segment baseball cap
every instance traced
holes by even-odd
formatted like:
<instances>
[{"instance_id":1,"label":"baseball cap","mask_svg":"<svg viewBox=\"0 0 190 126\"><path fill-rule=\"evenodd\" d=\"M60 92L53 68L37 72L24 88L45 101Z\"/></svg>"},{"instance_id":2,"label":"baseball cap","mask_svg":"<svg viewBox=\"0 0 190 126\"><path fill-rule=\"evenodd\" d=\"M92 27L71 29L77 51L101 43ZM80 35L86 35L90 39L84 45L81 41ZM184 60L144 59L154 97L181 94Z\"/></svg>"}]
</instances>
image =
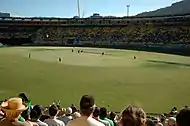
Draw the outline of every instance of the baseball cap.
<instances>
[{"instance_id":1,"label":"baseball cap","mask_svg":"<svg viewBox=\"0 0 190 126\"><path fill-rule=\"evenodd\" d=\"M80 101L80 108L83 109L89 109L94 106L95 102L95 100L93 96L88 95L84 95L84 97L83 95Z\"/></svg>"}]
</instances>

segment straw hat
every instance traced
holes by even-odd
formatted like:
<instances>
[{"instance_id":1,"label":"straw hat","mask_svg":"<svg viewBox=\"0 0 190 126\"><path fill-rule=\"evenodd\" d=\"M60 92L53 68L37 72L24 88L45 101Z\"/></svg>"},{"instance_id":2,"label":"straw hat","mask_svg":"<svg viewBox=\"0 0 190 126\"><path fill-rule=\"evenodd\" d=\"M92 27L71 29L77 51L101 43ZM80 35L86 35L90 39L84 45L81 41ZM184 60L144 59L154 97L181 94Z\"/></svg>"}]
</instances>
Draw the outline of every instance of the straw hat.
<instances>
[{"instance_id":1,"label":"straw hat","mask_svg":"<svg viewBox=\"0 0 190 126\"><path fill-rule=\"evenodd\" d=\"M9 111L7 112L16 111L20 111L21 112L27 109L28 107L26 103L23 103L21 98L11 98L5 102L4 101L1 105L1 109L4 111Z\"/></svg>"}]
</instances>

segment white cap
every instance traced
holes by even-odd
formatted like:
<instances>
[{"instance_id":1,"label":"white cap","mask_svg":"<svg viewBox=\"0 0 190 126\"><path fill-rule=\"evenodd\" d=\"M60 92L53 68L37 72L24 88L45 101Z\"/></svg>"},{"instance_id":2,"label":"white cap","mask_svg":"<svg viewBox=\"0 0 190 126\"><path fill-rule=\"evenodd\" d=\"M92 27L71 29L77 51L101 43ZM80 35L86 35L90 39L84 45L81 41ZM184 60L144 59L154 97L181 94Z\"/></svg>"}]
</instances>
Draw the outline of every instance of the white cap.
<instances>
[{"instance_id":1,"label":"white cap","mask_svg":"<svg viewBox=\"0 0 190 126\"><path fill-rule=\"evenodd\" d=\"M170 117L168 120L168 124L172 126L172 125L176 124L176 118L174 117Z\"/></svg>"},{"instance_id":2,"label":"white cap","mask_svg":"<svg viewBox=\"0 0 190 126\"><path fill-rule=\"evenodd\" d=\"M66 110L66 114L72 114L72 108L68 107Z\"/></svg>"}]
</instances>

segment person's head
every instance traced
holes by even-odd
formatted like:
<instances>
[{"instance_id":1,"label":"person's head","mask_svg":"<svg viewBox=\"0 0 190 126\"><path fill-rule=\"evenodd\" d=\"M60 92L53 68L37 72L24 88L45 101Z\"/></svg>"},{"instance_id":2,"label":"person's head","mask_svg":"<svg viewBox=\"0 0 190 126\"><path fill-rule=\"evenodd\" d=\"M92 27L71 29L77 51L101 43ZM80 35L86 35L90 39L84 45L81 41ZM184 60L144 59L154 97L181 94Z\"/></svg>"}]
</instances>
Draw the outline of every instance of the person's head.
<instances>
[{"instance_id":1,"label":"person's head","mask_svg":"<svg viewBox=\"0 0 190 126\"><path fill-rule=\"evenodd\" d=\"M146 126L156 126L156 124L154 123L155 122L149 119L147 119L146 122Z\"/></svg>"},{"instance_id":2,"label":"person's head","mask_svg":"<svg viewBox=\"0 0 190 126\"><path fill-rule=\"evenodd\" d=\"M100 112L100 109L97 107L95 107L95 109L93 113L94 118L95 117L98 117Z\"/></svg>"},{"instance_id":3,"label":"person's head","mask_svg":"<svg viewBox=\"0 0 190 126\"><path fill-rule=\"evenodd\" d=\"M143 110L143 109L140 108L135 106L127 106L129 107L125 107L127 108L123 110L122 115L121 122L120 122L122 126L145 126L146 120L146 114Z\"/></svg>"},{"instance_id":4,"label":"person's head","mask_svg":"<svg viewBox=\"0 0 190 126\"><path fill-rule=\"evenodd\" d=\"M186 108L182 109L179 113L180 114L177 114L176 118L177 124L177 126L190 126L190 108Z\"/></svg>"},{"instance_id":5,"label":"person's head","mask_svg":"<svg viewBox=\"0 0 190 126\"><path fill-rule=\"evenodd\" d=\"M168 126L175 126L176 124L176 118L174 117L170 117L168 120Z\"/></svg>"},{"instance_id":6,"label":"person's head","mask_svg":"<svg viewBox=\"0 0 190 126\"><path fill-rule=\"evenodd\" d=\"M83 115L85 115L89 116L93 113L95 106L95 101L93 96L88 95L84 95L84 97L83 95L80 101L80 110Z\"/></svg>"},{"instance_id":7,"label":"person's head","mask_svg":"<svg viewBox=\"0 0 190 126\"><path fill-rule=\"evenodd\" d=\"M42 106L38 105L35 105L31 111L30 115L31 119L39 119L42 114Z\"/></svg>"},{"instance_id":8,"label":"person's head","mask_svg":"<svg viewBox=\"0 0 190 126\"><path fill-rule=\"evenodd\" d=\"M22 101L27 103L28 99L25 93L21 93L17 96L22 99Z\"/></svg>"},{"instance_id":9,"label":"person's head","mask_svg":"<svg viewBox=\"0 0 190 126\"><path fill-rule=\"evenodd\" d=\"M161 117L160 122L163 123L165 122L165 118L163 117Z\"/></svg>"},{"instance_id":10,"label":"person's head","mask_svg":"<svg viewBox=\"0 0 190 126\"><path fill-rule=\"evenodd\" d=\"M65 116L66 112L66 108L61 108L58 114L58 116Z\"/></svg>"},{"instance_id":11,"label":"person's head","mask_svg":"<svg viewBox=\"0 0 190 126\"><path fill-rule=\"evenodd\" d=\"M72 108L68 107L66 110L66 115L69 116L72 114Z\"/></svg>"},{"instance_id":12,"label":"person's head","mask_svg":"<svg viewBox=\"0 0 190 126\"><path fill-rule=\"evenodd\" d=\"M52 116L57 116L57 115L59 111L59 110L56 105L51 105L49 108L49 115Z\"/></svg>"},{"instance_id":13,"label":"person's head","mask_svg":"<svg viewBox=\"0 0 190 126\"><path fill-rule=\"evenodd\" d=\"M115 116L117 115L113 112L110 113L110 118L111 120L115 120Z\"/></svg>"},{"instance_id":14,"label":"person's head","mask_svg":"<svg viewBox=\"0 0 190 126\"><path fill-rule=\"evenodd\" d=\"M24 103L21 98L12 98L8 99L5 103L4 101L1 105L1 108L5 114L6 116L6 118L13 119L15 119L19 117L23 111L27 109L28 108L27 104Z\"/></svg>"},{"instance_id":15,"label":"person's head","mask_svg":"<svg viewBox=\"0 0 190 126\"><path fill-rule=\"evenodd\" d=\"M105 107L101 107L103 108L100 108L100 112L99 115L102 119L103 118L107 117L107 109Z\"/></svg>"}]
</instances>

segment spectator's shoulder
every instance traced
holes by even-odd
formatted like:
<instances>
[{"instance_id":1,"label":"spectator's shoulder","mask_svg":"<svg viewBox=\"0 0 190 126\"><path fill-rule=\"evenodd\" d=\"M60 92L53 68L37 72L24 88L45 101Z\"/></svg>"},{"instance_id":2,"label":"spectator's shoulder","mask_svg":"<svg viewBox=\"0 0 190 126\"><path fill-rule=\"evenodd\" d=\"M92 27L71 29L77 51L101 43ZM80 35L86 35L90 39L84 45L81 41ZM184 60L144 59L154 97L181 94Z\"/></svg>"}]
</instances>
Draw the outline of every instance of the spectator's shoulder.
<instances>
[{"instance_id":1,"label":"spectator's shoulder","mask_svg":"<svg viewBox=\"0 0 190 126\"><path fill-rule=\"evenodd\" d=\"M58 122L61 126L65 126L64 122L58 119L55 121Z\"/></svg>"},{"instance_id":2,"label":"spectator's shoulder","mask_svg":"<svg viewBox=\"0 0 190 126\"><path fill-rule=\"evenodd\" d=\"M90 117L88 120L91 121L89 122L93 124L93 126L106 126L101 122L100 122L95 119Z\"/></svg>"}]
</instances>

